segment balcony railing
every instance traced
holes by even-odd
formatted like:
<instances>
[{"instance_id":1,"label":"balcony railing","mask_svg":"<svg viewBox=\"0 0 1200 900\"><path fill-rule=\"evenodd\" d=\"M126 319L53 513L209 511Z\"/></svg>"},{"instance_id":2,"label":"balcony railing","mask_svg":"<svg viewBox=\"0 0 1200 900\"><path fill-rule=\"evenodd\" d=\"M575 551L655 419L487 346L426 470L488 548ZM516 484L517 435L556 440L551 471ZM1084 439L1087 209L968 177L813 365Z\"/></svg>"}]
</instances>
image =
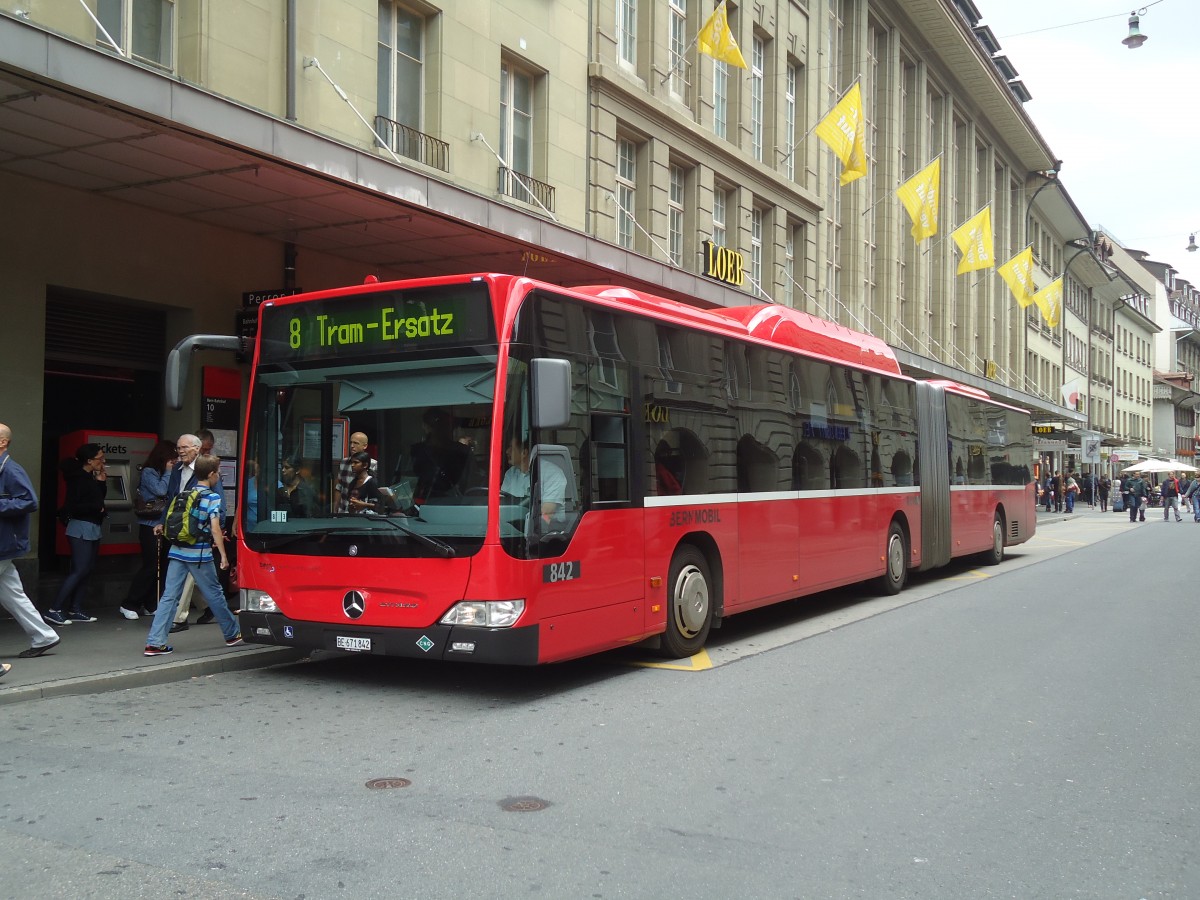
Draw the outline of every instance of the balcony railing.
<instances>
[{"instance_id":1,"label":"balcony railing","mask_svg":"<svg viewBox=\"0 0 1200 900\"><path fill-rule=\"evenodd\" d=\"M555 187L539 181L528 175L517 172L510 168L502 166L498 170L498 191L501 195L508 196L526 203L544 208L547 212L554 213Z\"/></svg>"},{"instance_id":2,"label":"balcony railing","mask_svg":"<svg viewBox=\"0 0 1200 900\"><path fill-rule=\"evenodd\" d=\"M449 144L383 116L375 116L375 130L390 150L399 156L414 160L445 172L449 172Z\"/></svg>"}]
</instances>

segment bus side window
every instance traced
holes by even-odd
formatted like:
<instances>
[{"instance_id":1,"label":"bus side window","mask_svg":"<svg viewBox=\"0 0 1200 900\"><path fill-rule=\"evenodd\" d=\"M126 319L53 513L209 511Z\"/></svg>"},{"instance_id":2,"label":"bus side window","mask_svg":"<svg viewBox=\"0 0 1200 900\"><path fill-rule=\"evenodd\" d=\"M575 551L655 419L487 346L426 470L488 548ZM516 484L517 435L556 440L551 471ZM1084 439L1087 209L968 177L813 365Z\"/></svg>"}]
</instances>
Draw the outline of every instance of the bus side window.
<instances>
[{"instance_id":1,"label":"bus side window","mask_svg":"<svg viewBox=\"0 0 1200 900\"><path fill-rule=\"evenodd\" d=\"M628 459L626 418L622 416L603 415L593 414L592 419L592 440L594 456L594 468L593 499L597 502L620 502L629 500Z\"/></svg>"}]
</instances>

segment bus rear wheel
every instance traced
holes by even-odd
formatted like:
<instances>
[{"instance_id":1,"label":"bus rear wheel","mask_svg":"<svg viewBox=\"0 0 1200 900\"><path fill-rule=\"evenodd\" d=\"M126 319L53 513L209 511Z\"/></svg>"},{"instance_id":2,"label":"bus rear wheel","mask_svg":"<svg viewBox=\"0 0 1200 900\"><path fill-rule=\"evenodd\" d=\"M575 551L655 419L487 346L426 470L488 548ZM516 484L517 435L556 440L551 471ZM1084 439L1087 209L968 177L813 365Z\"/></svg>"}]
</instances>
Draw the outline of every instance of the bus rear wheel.
<instances>
[{"instance_id":1,"label":"bus rear wheel","mask_svg":"<svg viewBox=\"0 0 1200 900\"><path fill-rule=\"evenodd\" d=\"M897 522L891 522L885 547L885 571L878 581L881 590L888 595L898 594L905 587L908 571L908 549L904 531Z\"/></svg>"},{"instance_id":2,"label":"bus rear wheel","mask_svg":"<svg viewBox=\"0 0 1200 900\"><path fill-rule=\"evenodd\" d=\"M673 658L684 658L696 654L704 645L712 625L714 611L710 571L705 557L694 546L686 545L679 548L672 561L669 574L670 596L666 630L663 636L663 649Z\"/></svg>"}]
</instances>

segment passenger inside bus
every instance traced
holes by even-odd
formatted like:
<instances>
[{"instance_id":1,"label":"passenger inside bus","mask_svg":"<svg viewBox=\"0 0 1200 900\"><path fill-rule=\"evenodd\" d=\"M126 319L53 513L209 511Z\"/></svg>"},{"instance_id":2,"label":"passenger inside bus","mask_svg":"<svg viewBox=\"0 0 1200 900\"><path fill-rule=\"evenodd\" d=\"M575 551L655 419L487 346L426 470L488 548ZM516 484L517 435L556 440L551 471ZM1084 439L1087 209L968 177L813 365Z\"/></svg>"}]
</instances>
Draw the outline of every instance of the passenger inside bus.
<instances>
[{"instance_id":1,"label":"passenger inside bus","mask_svg":"<svg viewBox=\"0 0 1200 900\"><path fill-rule=\"evenodd\" d=\"M381 495L377 482L370 474L369 468L371 460L370 454L364 451L351 455L351 466L353 477L348 492L348 504L351 512L362 514L376 512L381 505Z\"/></svg>"},{"instance_id":2,"label":"passenger inside bus","mask_svg":"<svg viewBox=\"0 0 1200 900\"><path fill-rule=\"evenodd\" d=\"M297 456L293 455L284 459L281 464L279 484L277 490L276 509L288 512L289 517L310 517L317 514L318 503L316 490L302 474L303 464Z\"/></svg>"},{"instance_id":3,"label":"passenger inside bus","mask_svg":"<svg viewBox=\"0 0 1200 900\"><path fill-rule=\"evenodd\" d=\"M409 455L409 468L416 479L413 489L414 502L419 504L436 497L458 496L465 492L472 463L471 439L466 437L455 438L455 420L451 411L440 407L430 407L422 416L424 438L412 446Z\"/></svg>"}]
</instances>

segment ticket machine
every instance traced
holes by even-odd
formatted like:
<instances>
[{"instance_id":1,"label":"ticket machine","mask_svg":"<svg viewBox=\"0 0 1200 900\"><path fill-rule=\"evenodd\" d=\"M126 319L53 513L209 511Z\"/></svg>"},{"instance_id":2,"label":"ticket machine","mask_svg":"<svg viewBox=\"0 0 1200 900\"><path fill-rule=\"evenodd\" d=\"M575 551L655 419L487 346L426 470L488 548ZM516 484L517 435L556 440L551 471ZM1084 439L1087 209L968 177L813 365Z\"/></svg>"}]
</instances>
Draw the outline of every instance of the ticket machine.
<instances>
[{"instance_id":1,"label":"ticket machine","mask_svg":"<svg viewBox=\"0 0 1200 900\"><path fill-rule=\"evenodd\" d=\"M102 447L106 456L107 480L106 515L101 524L102 532L100 551L102 555L137 554L140 550L137 518L134 509L134 500L140 477L140 467L158 440L155 434L108 431L100 429L85 429L63 435L59 443L59 460L73 456L80 445L94 442ZM65 527L61 523L56 526L56 550L61 555L69 555L70 547L65 534ZM65 500L65 482L60 472L58 479L57 507L61 508Z\"/></svg>"}]
</instances>

